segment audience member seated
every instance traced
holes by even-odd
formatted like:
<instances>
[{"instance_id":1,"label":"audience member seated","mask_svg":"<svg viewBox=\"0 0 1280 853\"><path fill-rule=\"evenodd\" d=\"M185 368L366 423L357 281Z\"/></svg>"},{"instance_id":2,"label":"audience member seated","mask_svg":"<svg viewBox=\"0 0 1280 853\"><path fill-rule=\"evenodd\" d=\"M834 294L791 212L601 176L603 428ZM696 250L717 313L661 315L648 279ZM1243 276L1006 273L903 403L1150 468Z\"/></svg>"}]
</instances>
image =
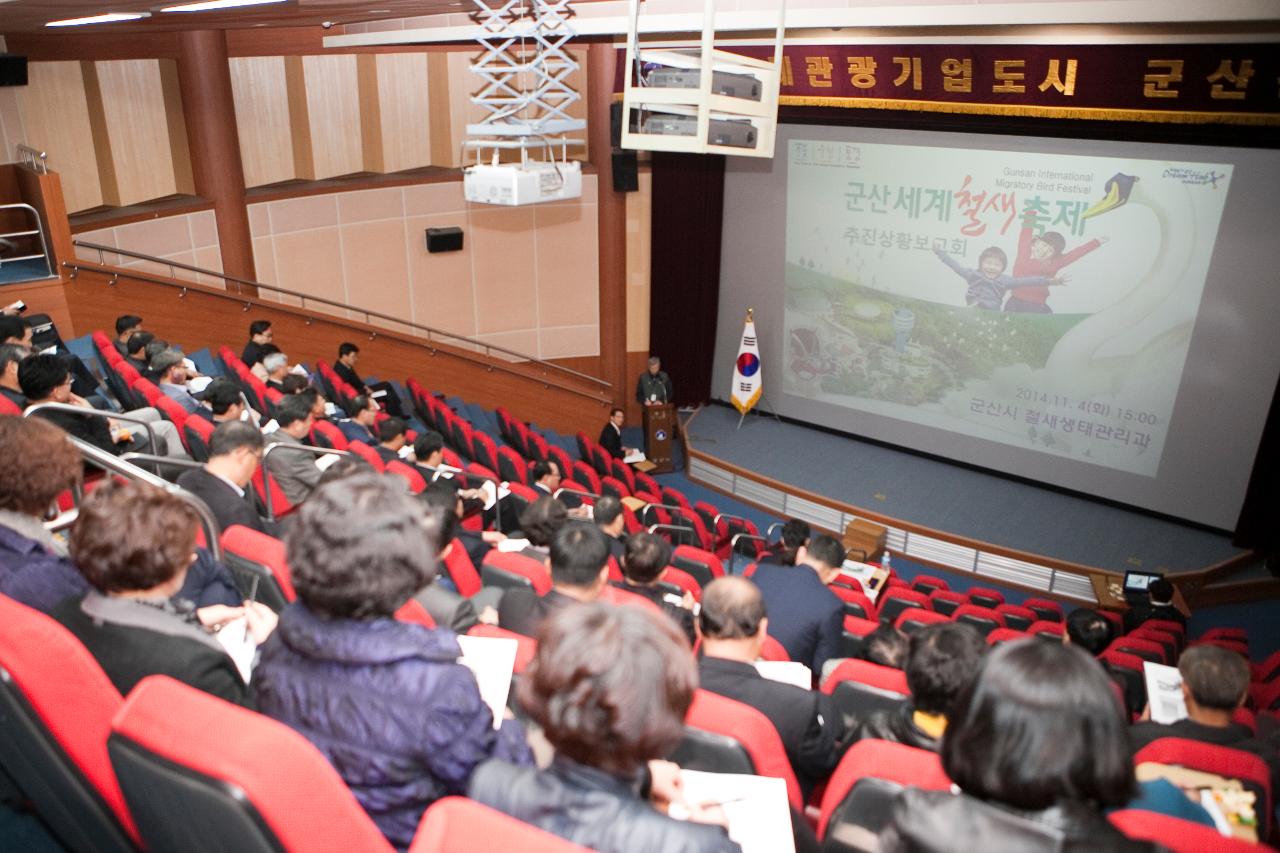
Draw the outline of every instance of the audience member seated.
<instances>
[{"instance_id":1,"label":"audience member seated","mask_svg":"<svg viewBox=\"0 0 1280 853\"><path fill-rule=\"evenodd\" d=\"M625 423L625 410L616 406L611 411L609 420L604 426L601 431L598 442L613 458L622 459L632 452L634 448L624 447L622 443L622 429Z\"/></svg>"},{"instance_id":2,"label":"audience member seated","mask_svg":"<svg viewBox=\"0 0 1280 853\"><path fill-rule=\"evenodd\" d=\"M1187 619L1180 610L1173 605L1175 590L1173 584L1162 578L1150 582L1147 591L1149 601L1145 604L1139 604L1132 607L1123 614L1123 623L1125 634L1132 631L1148 620L1164 620L1177 622L1185 627Z\"/></svg>"},{"instance_id":3,"label":"audience member seated","mask_svg":"<svg viewBox=\"0 0 1280 853\"><path fill-rule=\"evenodd\" d=\"M126 346L125 360L141 374L145 376L149 371L148 358L146 352L147 348L155 339L155 334L145 331L139 331L129 336Z\"/></svg>"},{"instance_id":4,"label":"audience member seated","mask_svg":"<svg viewBox=\"0 0 1280 853\"><path fill-rule=\"evenodd\" d=\"M507 591L498 607L500 627L531 637L536 636L541 623L551 614L579 602L592 602L599 598L608 577L608 547L603 535L593 524L576 522L563 525L555 535L550 548L550 569L552 589L540 597L532 589L518 588Z\"/></svg>"},{"instance_id":5,"label":"audience member seated","mask_svg":"<svg viewBox=\"0 0 1280 853\"><path fill-rule=\"evenodd\" d=\"M460 525L456 510L456 496L450 489L427 489L417 497L425 508L426 520L434 551L438 556L434 578L427 586L415 593L414 597L428 612L439 625L446 626L458 633L464 633L479 622L496 625L499 620L494 605L501 599L503 590L496 587L483 588L472 599L460 595L444 570L445 561L453 548L460 547L455 541Z\"/></svg>"},{"instance_id":6,"label":"audience member seated","mask_svg":"<svg viewBox=\"0 0 1280 853\"><path fill-rule=\"evenodd\" d=\"M290 396L299 396L307 402L313 421L318 421L326 419L327 405L326 401L318 389L312 386L307 385Z\"/></svg>"},{"instance_id":7,"label":"audience member seated","mask_svg":"<svg viewBox=\"0 0 1280 853\"><path fill-rule=\"evenodd\" d=\"M856 658L880 665L902 670L905 666L910 645L910 641L906 634L891 625L882 624L863 639Z\"/></svg>"},{"instance_id":8,"label":"audience member seated","mask_svg":"<svg viewBox=\"0 0 1280 853\"><path fill-rule=\"evenodd\" d=\"M458 662L461 652L454 632L397 621L392 614L431 580L436 562L422 507L397 484L371 474L347 476L324 484L299 511L285 542L298 600L283 611L277 630L264 646L254 677L260 710L302 733L328 758L389 841L403 850L411 842L424 809L441 796L465 793L474 766L492 756L527 764L533 763L520 726L509 719L496 730L470 670Z\"/></svg>"},{"instance_id":9,"label":"audience member seated","mask_svg":"<svg viewBox=\"0 0 1280 853\"><path fill-rule=\"evenodd\" d=\"M1272 746L1257 740L1247 726L1232 721L1232 714L1247 701L1251 674L1249 663L1237 653L1213 645L1196 645L1186 649L1179 658L1178 669L1182 679L1181 689L1187 711L1187 717L1175 723L1164 725L1145 719L1130 728L1130 739L1135 751L1162 737L1177 737L1237 749L1260 756L1266 761L1271 772L1273 792L1280 789L1280 756Z\"/></svg>"},{"instance_id":10,"label":"audience member seated","mask_svg":"<svg viewBox=\"0 0 1280 853\"><path fill-rule=\"evenodd\" d=\"M959 623L940 623L925 626L910 637L905 673L911 696L910 704L894 711L875 712L858 726L857 739L879 739L937 752L960 695L973 682L986 650L984 638L971 626Z\"/></svg>"},{"instance_id":11,"label":"audience member seated","mask_svg":"<svg viewBox=\"0 0 1280 853\"><path fill-rule=\"evenodd\" d=\"M702 639L699 673L702 688L752 706L768 717L778 732L806 799L816 784L829 776L851 741L842 717L826 694L763 678L754 666L770 625L761 593L750 581L735 576L716 579L704 589L698 621Z\"/></svg>"},{"instance_id":12,"label":"audience member seated","mask_svg":"<svg viewBox=\"0 0 1280 853\"><path fill-rule=\"evenodd\" d=\"M561 610L545 623L534 660L519 681L519 701L555 748L556 754L548 769L518 768L500 761L485 762L474 771L469 792L472 798L599 853L658 851L665 853L719 853L739 850L720 827L707 824L724 820L720 809L682 802L675 780L678 767L656 760L670 753L683 736L683 721L698 681L688 646L670 622L643 609L596 604ZM692 816L690 821L674 820L661 812L676 801ZM588 530L598 535L593 526L575 525L565 530Z\"/></svg>"},{"instance_id":13,"label":"audience member seated","mask_svg":"<svg viewBox=\"0 0 1280 853\"><path fill-rule=\"evenodd\" d=\"M26 320L20 317L4 315L0 317L0 345L7 344L12 344L30 348L33 332Z\"/></svg>"},{"instance_id":14,"label":"audience member seated","mask_svg":"<svg viewBox=\"0 0 1280 853\"><path fill-rule=\"evenodd\" d=\"M19 382L29 405L50 402L72 405L94 412L89 402L71 392L72 378L69 361L63 356L50 354L33 354L22 361L19 367ZM128 450L150 450L144 427L126 424L127 430L114 420L96 416L88 417L60 411L44 410L35 414L59 426L70 435L109 453L118 454ZM125 413L146 421L146 427L155 434L158 454L189 459L174 424L163 419L155 408L142 408Z\"/></svg>"},{"instance_id":15,"label":"audience member seated","mask_svg":"<svg viewBox=\"0 0 1280 853\"><path fill-rule=\"evenodd\" d=\"M760 588L768 610L772 614L770 635L782 644L791 659L809 666L813 673L820 674L826 661L838 656L843 624L843 602L826 587L837 576L845 558L845 550L836 539L820 533L797 547L794 566L761 563L750 579Z\"/></svg>"},{"instance_id":16,"label":"audience member seated","mask_svg":"<svg viewBox=\"0 0 1280 853\"><path fill-rule=\"evenodd\" d=\"M290 372L285 375L279 382L279 388L280 392L286 395L290 395L297 394L309 387L309 381L307 377L299 374Z\"/></svg>"},{"instance_id":17,"label":"audience member seated","mask_svg":"<svg viewBox=\"0 0 1280 853\"><path fill-rule=\"evenodd\" d=\"M264 320L254 320L249 327L249 339L242 351L241 360L249 369L260 362L263 355L263 347L273 342L273 333L270 321Z\"/></svg>"},{"instance_id":18,"label":"audience member seated","mask_svg":"<svg viewBox=\"0 0 1280 853\"><path fill-rule=\"evenodd\" d=\"M240 390L232 379L219 377L212 380L199 396L207 408L195 413L203 417L207 411L211 420L216 424L227 422L239 422L246 418L246 413L252 413L248 419L252 421L255 414L248 407Z\"/></svg>"},{"instance_id":19,"label":"audience member seated","mask_svg":"<svg viewBox=\"0 0 1280 853\"><path fill-rule=\"evenodd\" d=\"M274 530L259 517L249 485L263 454L264 441L260 432L249 423L236 420L222 423L214 429L209 444L209 459L202 468L185 471L177 480L178 485L196 495L207 505L222 529L235 525L242 525L263 533L273 534Z\"/></svg>"},{"instance_id":20,"label":"audience member seated","mask_svg":"<svg viewBox=\"0 0 1280 853\"><path fill-rule=\"evenodd\" d=\"M654 534L642 531L628 537L621 567L624 578L618 585L621 589L653 601L684 632L691 645L696 638L693 613L695 602L691 593L685 592L683 597L664 592L658 585L667 572L673 549L667 541Z\"/></svg>"},{"instance_id":21,"label":"audience member seated","mask_svg":"<svg viewBox=\"0 0 1280 853\"><path fill-rule=\"evenodd\" d=\"M804 521L792 518L786 521L781 528L779 542L761 554L758 563L768 563L787 566L795 564L798 551L803 546L808 545L812 534L810 526Z\"/></svg>"},{"instance_id":22,"label":"audience member seated","mask_svg":"<svg viewBox=\"0 0 1280 853\"><path fill-rule=\"evenodd\" d=\"M163 674L240 705L252 706L252 693L213 631L242 616L254 641L261 644L275 627L276 615L261 603L246 603L241 607L215 606L194 610L179 605L173 598L183 586L187 569L195 560L196 516L189 506L176 496L141 483L106 481L84 499L70 542L71 557L92 588L85 596L65 599L50 612L86 646L122 695L147 675Z\"/></svg>"},{"instance_id":23,"label":"audience member seated","mask_svg":"<svg viewBox=\"0 0 1280 853\"><path fill-rule=\"evenodd\" d=\"M25 409L27 402L26 396L22 393L18 377L20 363L30 354L30 349L18 344L1 344L0 349L0 393L19 409Z\"/></svg>"},{"instance_id":24,"label":"audience member seated","mask_svg":"<svg viewBox=\"0 0 1280 853\"><path fill-rule=\"evenodd\" d=\"M250 367L250 372L257 378L265 384L268 375L265 365L266 359L274 355L281 354L282 351L273 343L268 343L263 345L259 350L258 355L259 361Z\"/></svg>"},{"instance_id":25,"label":"audience member seated","mask_svg":"<svg viewBox=\"0 0 1280 853\"><path fill-rule=\"evenodd\" d=\"M563 473L560 469L558 462L553 459L534 462L530 470L530 477L533 489L539 493L554 497L557 490L559 490L563 479ZM581 510L583 501L575 495L566 493L559 496L557 500L570 510ZM583 517L583 512L574 512L575 517Z\"/></svg>"},{"instance_id":26,"label":"audience member seated","mask_svg":"<svg viewBox=\"0 0 1280 853\"><path fill-rule=\"evenodd\" d=\"M398 394L389 383L382 382L369 385L356 373L355 368L358 362L360 350L354 343L344 342L339 346L337 359L333 366L333 370L342 380L355 389L358 394L364 394L374 398L388 414L403 418L404 414Z\"/></svg>"},{"instance_id":27,"label":"audience member seated","mask_svg":"<svg viewBox=\"0 0 1280 853\"><path fill-rule=\"evenodd\" d=\"M200 402L191 394L186 384L188 379L185 355L177 349L170 348L163 351L150 360L150 371L158 378L156 384L164 395L177 403L189 414L195 414L202 409Z\"/></svg>"},{"instance_id":28,"label":"audience member seated","mask_svg":"<svg viewBox=\"0 0 1280 853\"><path fill-rule=\"evenodd\" d=\"M430 483L436 475L443 461L443 453L444 441L440 433L428 430L416 436L413 446L414 462L420 469L426 480Z\"/></svg>"},{"instance_id":29,"label":"audience member seated","mask_svg":"<svg viewBox=\"0 0 1280 853\"><path fill-rule=\"evenodd\" d=\"M261 364L266 377L264 381L267 386L281 393L286 393L283 381L289 374L289 367L288 356L280 351L264 357Z\"/></svg>"},{"instance_id":30,"label":"audience member seated","mask_svg":"<svg viewBox=\"0 0 1280 853\"><path fill-rule=\"evenodd\" d=\"M115 328L116 336L113 342L114 349L123 357L128 355L128 349L127 344L129 339L133 334L142 330L143 319L135 315L120 315L115 322Z\"/></svg>"},{"instance_id":31,"label":"audience member seated","mask_svg":"<svg viewBox=\"0 0 1280 853\"><path fill-rule=\"evenodd\" d=\"M1 416L0 421L0 458L4 459L4 474L0 478L0 592L28 606L46 612L67 597L83 594L88 588L84 578L67 558L65 545L45 528L42 522L57 496L79 482L82 470L81 457L62 430L41 419Z\"/></svg>"},{"instance_id":32,"label":"audience member seated","mask_svg":"<svg viewBox=\"0 0 1280 853\"><path fill-rule=\"evenodd\" d=\"M524 538L530 543L520 553L537 560L545 560L549 557L551 545L557 534L569 521L568 512L560 502L552 498L544 496L525 507L519 518L519 531L514 534L512 538Z\"/></svg>"},{"instance_id":33,"label":"audience member seated","mask_svg":"<svg viewBox=\"0 0 1280 853\"><path fill-rule=\"evenodd\" d=\"M153 358L170 347L169 342L158 338L153 338L146 346L143 352L143 361L147 368L141 371L142 377L153 383L157 383L160 379L151 369L150 365Z\"/></svg>"},{"instance_id":34,"label":"audience member seated","mask_svg":"<svg viewBox=\"0 0 1280 853\"><path fill-rule=\"evenodd\" d=\"M345 438L349 441L357 441L362 442L372 447L376 447L378 443L374 430L379 410L376 402L369 395L359 394L353 400L354 414L351 418L340 420L338 425Z\"/></svg>"},{"instance_id":35,"label":"audience member seated","mask_svg":"<svg viewBox=\"0 0 1280 853\"><path fill-rule=\"evenodd\" d=\"M379 442L374 448L384 462L399 461L407 461L412 462L412 458L406 460L401 455L401 451L406 445L407 440L406 436L407 426L406 422L398 417L392 416L383 420L377 427Z\"/></svg>"},{"instance_id":36,"label":"audience member seated","mask_svg":"<svg viewBox=\"0 0 1280 853\"><path fill-rule=\"evenodd\" d=\"M627 542L625 517L620 499L612 495L603 495L594 501L592 519L606 536L612 557L621 565L625 553Z\"/></svg>"},{"instance_id":37,"label":"audience member seated","mask_svg":"<svg viewBox=\"0 0 1280 853\"><path fill-rule=\"evenodd\" d=\"M485 530L471 530L460 525L457 529L456 537L466 551L474 567L478 569L483 563L485 557L497 543L506 539L506 535L497 531ZM428 489L423 493L424 497L432 492L440 492L447 495L454 505L457 518L461 521L465 514L463 496L468 490L459 490L455 481L447 477L441 477L433 481L429 481ZM418 436L420 441L424 436ZM446 499L441 497L442 502Z\"/></svg>"},{"instance_id":38,"label":"audience member seated","mask_svg":"<svg viewBox=\"0 0 1280 853\"><path fill-rule=\"evenodd\" d=\"M1128 839L1106 821L1101 810L1129 803L1135 789L1132 755L1125 737L1125 727L1105 675L1083 651L1033 638L1002 644L986 657L973 684L962 694L943 737L941 756L944 769L961 793L908 788L898 796L879 840L882 853L949 851L1053 851L1059 853L1134 853L1157 850L1153 845Z\"/></svg>"},{"instance_id":39,"label":"audience member seated","mask_svg":"<svg viewBox=\"0 0 1280 853\"><path fill-rule=\"evenodd\" d=\"M1110 646L1115 634L1114 624L1099 612L1088 608L1077 608L1068 614L1062 641L1078 647L1096 659ZM1127 713L1139 714L1146 699L1145 689L1141 681L1134 679L1127 680L1111 669L1105 662L1099 661L1124 698Z\"/></svg>"},{"instance_id":40,"label":"audience member seated","mask_svg":"<svg viewBox=\"0 0 1280 853\"><path fill-rule=\"evenodd\" d=\"M289 502L295 505L304 501L319 482L322 471L316 465L317 456L309 452L293 451L282 449L271 452L266 458L268 471L278 482ZM268 435L266 441L268 445L304 446L303 439L307 437L313 422L310 404L302 395L295 395L282 399L276 407L276 421L279 428Z\"/></svg>"}]
</instances>

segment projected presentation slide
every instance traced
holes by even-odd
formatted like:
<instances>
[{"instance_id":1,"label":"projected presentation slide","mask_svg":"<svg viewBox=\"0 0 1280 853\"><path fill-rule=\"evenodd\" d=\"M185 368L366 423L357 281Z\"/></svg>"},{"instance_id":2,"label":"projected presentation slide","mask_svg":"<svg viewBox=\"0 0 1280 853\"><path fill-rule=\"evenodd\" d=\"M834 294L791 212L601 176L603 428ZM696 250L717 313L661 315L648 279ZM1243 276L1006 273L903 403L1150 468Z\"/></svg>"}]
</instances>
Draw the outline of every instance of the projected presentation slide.
<instances>
[{"instance_id":1,"label":"projected presentation slide","mask_svg":"<svg viewBox=\"0 0 1280 853\"><path fill-rule=\"evenodd\" d=\"M1212 161L1186 162L792 138L781 155L787 157L783 382L785 393L1150 478L1158 472L1234 169Z\"/></svg>"}]
</instances>

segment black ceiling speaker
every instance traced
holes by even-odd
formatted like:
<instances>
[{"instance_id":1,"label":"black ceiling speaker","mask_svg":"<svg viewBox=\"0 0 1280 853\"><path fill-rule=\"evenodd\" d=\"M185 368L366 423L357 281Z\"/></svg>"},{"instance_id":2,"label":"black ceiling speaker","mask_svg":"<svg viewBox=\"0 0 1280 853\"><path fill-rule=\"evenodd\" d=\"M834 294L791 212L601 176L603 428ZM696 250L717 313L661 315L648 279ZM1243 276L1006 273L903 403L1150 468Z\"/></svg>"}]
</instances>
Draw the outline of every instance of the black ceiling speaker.
<instances>
[{"instance_id":1,"label":"black ceiling speaker","mask_svg":"<svg viewBox=\"0 0 1280 853\"><path fill-rule=\"evenodd\" d=\"M433 228L426 229L426 237L427 249L429 253L435 253L457 251L463 249L463 232L460 227L452 226L451 227Z\"/></svg>"}]
</instances>

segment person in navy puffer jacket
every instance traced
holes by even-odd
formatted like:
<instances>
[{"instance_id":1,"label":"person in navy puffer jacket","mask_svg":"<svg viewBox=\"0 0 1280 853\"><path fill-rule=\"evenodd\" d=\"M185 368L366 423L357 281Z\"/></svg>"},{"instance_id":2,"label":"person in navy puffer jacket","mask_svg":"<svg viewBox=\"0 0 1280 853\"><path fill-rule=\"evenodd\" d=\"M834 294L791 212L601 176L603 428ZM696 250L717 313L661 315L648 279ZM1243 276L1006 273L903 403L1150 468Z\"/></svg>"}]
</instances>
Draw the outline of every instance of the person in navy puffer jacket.
<instances>
[{"instance_id":1,"label":"person in navy puffer jacket","mask_svg":"<svg viewBox=\"0 0 1280 853\"><path fill-rule=\"evenodd\" d=\"M493 756L528 767L534 763L519 723L508 719L495 731L490 710L481 699L473 673L458 662L461 652L455 633L394 620L393 613L432 579L436 564L422 506L404 493L402 486L370 474L356 474L322 485L300 509L285 541L298 601L282 612L278 628L263 647L254 678L260 710L303 734L328 758L390 842L402 849L410 844L424 809L441 796L465 793L474 766Z\"/></svg>"}]
</instances>

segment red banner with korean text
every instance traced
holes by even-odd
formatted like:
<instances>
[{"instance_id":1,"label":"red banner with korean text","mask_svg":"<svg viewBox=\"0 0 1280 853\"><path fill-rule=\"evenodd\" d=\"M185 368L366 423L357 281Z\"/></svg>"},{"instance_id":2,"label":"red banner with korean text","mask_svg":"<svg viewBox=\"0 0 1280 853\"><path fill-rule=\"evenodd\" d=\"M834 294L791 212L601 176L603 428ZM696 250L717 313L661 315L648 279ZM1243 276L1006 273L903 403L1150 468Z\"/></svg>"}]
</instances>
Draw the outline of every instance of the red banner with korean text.
<instances>
[{"instance_id":1,"label":"red banner with korean text","mask_svg":"<svg viewBox=\"0 0 1280 853\"><path fill-rule=\"evenodd\" d=\"M845 107L1127 121L1280 125L1280 44L1019 45L1009 44L955 45L925 44L786 45L779 103L785 106ZM772 57L772 47L735 46L724 49L765 60Z\"/></svg>"}]
</instances>

